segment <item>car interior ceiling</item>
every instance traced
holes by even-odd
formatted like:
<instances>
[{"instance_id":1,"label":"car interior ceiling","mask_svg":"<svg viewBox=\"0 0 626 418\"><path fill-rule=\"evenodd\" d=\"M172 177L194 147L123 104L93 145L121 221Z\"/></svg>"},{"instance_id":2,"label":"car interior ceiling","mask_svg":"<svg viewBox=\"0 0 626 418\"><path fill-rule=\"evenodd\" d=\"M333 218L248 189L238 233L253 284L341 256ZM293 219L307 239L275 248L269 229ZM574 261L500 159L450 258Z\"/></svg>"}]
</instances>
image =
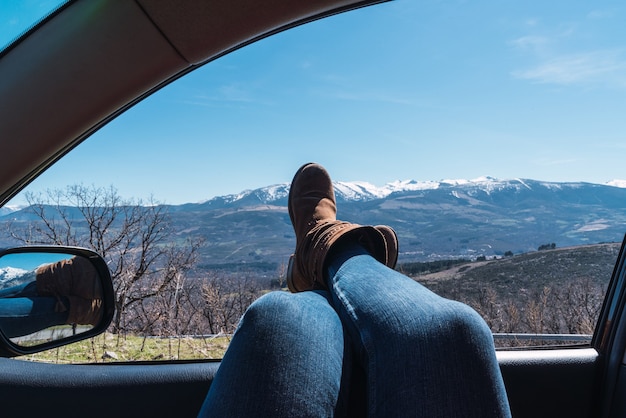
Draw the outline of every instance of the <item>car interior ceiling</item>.
<instances>
[{"instance_id":1,"label":"car interior ceiling","mask_svg":"<svg viewBox=\"0 0 626 418\"><path fill-rule=\"evenodd\" d=\"M4 122L12 140L3 144L3 152L14 156L0 168L0 202L4 203L44 170L108 121L141 99L202 64L251 42L282 30L335 13L380 2L372 1L329 0L295 3L284 0L272 0L272 13L264 13L265 4L247 0L207 2L196 0L179 3L166 1L132 2L95 0L70 2L25 36L19 39L0 56L0 70L8 82L0 82L0 94L11 107L3 111ZM23 114L36 118L37 123L23 123ZM31 63L26 71L22 61Z\"/></svg>"}]
</instances>

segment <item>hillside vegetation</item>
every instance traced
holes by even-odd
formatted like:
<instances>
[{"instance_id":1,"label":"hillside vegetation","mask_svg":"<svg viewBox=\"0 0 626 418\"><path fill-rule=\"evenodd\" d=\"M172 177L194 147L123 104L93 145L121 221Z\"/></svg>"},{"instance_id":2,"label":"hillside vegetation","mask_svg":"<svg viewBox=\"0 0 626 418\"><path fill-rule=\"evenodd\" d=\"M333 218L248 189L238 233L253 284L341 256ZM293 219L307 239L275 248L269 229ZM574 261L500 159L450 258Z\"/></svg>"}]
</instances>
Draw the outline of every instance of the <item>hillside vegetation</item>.
<instances>
[{"instance_id":1,"label":"hillside vegetation","mask_svg":"<svg viewBox=\"0 0 626 418\"><path fill-rule=\"evenodd\" d=\"M513 333L592 334L619 251L620 244L608 243L538 251L501 259L475 262L462 262L437 272L426 272L410 275L416 280L441 295L468 303L482 315L495 333Z\"/></svg>"},{"instance_id":2,"label":"hillside vegetation","mask_svg":"<svg viewBox=\"0 0 626 418\"><path fill-rule=\"evenodd\" d=\"M488 261L449 260L437 262L400 264L398 269L441 295L468 303L482 315L495 333L546 333L591 334L593 330L619 250L619 244L611 243L540 251ZM219 331L232 332L240 315L254 299L268 290L257 287L263 281L248 272L245 278L217 276L196 288L192 294L205 296L207 303L204 313L188 309L183 315L188 322L200 315L208 321L189 331L205 334L218 334L201 338L181 337L148 338L139 334L119 336L107 334L82 343L26 357L30 360L73 363L130 360L221 358L231 340L228 335L219 334ZM529 340L495 339L498 347L529 345L581 343L565 340L559 342L537 338Z\"/></svg>"}]
</instances>

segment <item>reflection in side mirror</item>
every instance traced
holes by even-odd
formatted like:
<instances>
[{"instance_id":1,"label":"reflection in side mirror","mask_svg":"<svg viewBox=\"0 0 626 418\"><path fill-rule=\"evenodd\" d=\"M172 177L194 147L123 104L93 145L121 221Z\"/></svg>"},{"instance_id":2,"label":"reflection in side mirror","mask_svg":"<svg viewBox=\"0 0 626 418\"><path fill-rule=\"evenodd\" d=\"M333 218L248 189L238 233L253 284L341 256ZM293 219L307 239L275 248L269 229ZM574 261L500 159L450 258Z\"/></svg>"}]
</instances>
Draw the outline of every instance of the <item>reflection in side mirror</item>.
<instances>
[{"instance_id":1,"label":"reflection in side mirror","mask_svg":"<svg viewBox=\"0 0 626 418\"><path fill-rule=\"evenodd\" d=\"M0 348L0 355L7 356L33 353L93 336L103 332L109 324L113 315L113 294L111 277L104 260L95 253L85 249L66 247L21 247L0 252L0 339L4 346Z\"/></svg>"}]
</instances>

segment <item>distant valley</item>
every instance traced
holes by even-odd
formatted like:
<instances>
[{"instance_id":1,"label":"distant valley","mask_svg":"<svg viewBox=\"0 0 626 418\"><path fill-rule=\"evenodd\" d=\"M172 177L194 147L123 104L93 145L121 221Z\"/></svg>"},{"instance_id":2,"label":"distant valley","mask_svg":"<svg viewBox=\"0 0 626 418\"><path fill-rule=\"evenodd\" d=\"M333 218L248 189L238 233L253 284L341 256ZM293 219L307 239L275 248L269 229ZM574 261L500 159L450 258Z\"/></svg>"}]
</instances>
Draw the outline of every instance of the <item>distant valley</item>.
<instances>
[{"instance_id":1,"label":"distant valley","mask_svg":"<svg viewBox=\"0 0 626 418\"><path fill-rule=\"evenodd\" d=\"M484 178L473 181L415 182L411 181L392 183L380 188L361 182L335 182L339 218L362 224L388 224L397 231L400 243L400 262L419 262L453 258L501 257L506 253L520 254L535 251L542 245L554 243L557 248L578 245L621 241L626 229L626 188L588 183L560 183L521 179L503 181L490 178ZM245 264L259 268L275 269L286 261L296 245L287 210L288 184L280 184L227 196L217 197L202 203L167 206L176 241L191 237L202 237L205 241L198 264L206 268ZM28 222L32 217L27 208L0 216L0 222Z\"/></svg>"}]
</instances>

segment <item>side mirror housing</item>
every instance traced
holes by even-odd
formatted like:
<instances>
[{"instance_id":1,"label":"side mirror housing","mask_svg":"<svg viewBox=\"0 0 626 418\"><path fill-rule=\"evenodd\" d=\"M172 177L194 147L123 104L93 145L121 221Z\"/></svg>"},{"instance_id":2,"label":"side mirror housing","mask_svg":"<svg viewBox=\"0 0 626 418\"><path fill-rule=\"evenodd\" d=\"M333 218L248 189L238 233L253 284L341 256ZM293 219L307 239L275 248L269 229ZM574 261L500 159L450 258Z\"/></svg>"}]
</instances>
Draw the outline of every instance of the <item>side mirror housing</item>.
<instances>
[{"instance_id":1,"label":"side mirror housing","mask_svg":"<svg viewBox=\"0 0 626 418\"><path fill-rule=\"evenodd\" d=\"M85 248L53 246L34 246L0 250L0 357L10 357L34 353L57 347L95 336L105 331L111 322L114 312L114 295L111 275L105 261L96 253Z\"/></svg>"}]
</instances>

